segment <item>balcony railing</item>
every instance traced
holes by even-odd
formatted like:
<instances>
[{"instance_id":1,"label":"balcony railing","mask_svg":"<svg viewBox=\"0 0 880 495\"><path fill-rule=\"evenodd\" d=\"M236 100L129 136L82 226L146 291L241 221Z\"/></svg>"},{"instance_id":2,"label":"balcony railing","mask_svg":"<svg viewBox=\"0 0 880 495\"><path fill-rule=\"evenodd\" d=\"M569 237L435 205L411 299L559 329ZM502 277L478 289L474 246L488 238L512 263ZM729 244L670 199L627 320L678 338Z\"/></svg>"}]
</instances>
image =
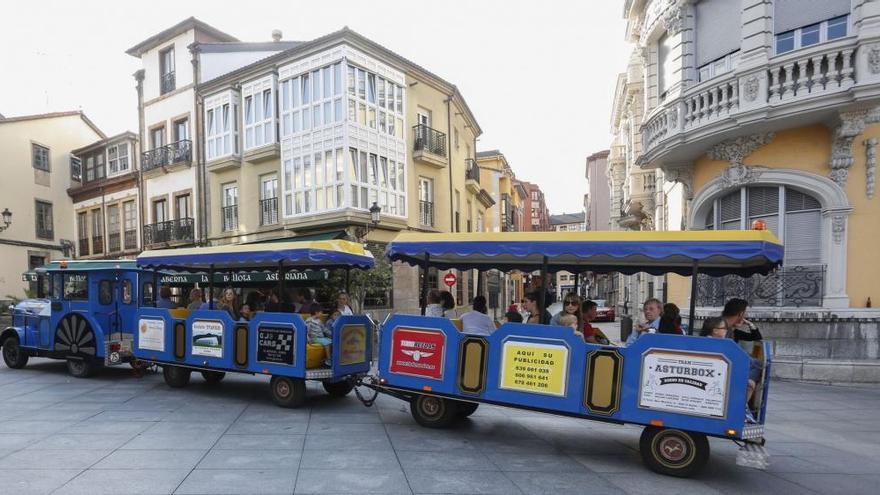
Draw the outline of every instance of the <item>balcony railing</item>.
<instances>
[{"instance_id":1,"label":"balcony railing","mask_svg":"<svg viewBox=\"0 0 880 495\"><path fill-rule=\"evenodd\" d=\"M194 220L191 218L183 218L145 225L143 235L143 242L144 246L149 246L164 243L192 243L194 240Z\"/></svg>"},{"instance_id":2,"label":"balcony railing","mask_svg":"<svg viewBox=\"0 0 880 495\"><path fill-rule=\"evenodd\" d=\"M160 81L160 93L165 94L172 91L176 89L175 71L171 71L162 75Z\"/></svg>"},{"instance_id":3,"label":"balcony railing","mask_svg":"<svg viewBox=\"0 0 880 495\"><path fill-rule=\"evenodd\" d=\"M426 151L435 155L447 157L446 144L446 134L422 124L413 127L414 135L414 151Z\"/></svg>"},{"instance_id":4,"label":"balcony railing","mask_svg":"<svg viewBox=\"0 0 880 495\"><path fill-rule=\"evenodd\" d=\"M108 235L108 252L116 252L121 251L121 235L119 232L115 232Z\"/></svg>"},{"instance_id":5,"label":"balcony railing","mask_svg":"<svg viewBox=\"0 0 880 495\"><path fill-rule=\"evenodd\" d=\"M429 226L434 226L434 203L426 201L419 201L419 219L420 225Z\"/></svg>"},{"instance_id":6,"label":"balcony railing","mask_svg":"<svg viewBox=\"0 0 880 495\"><path fill-rule=\"evenodd\" d=\"M278 222L278 197L270 198L260 200L260 225L263 226L277 224Z\"/></svg>"},{"instance_id":7,"label":"balcony railing","mask_svg":"<svg viewBox=\"0 0 880 495\"><path fill-rule=\"evenodd\" d=\"M222 207L222 231L233 231L238 229L238 209L237 205L228 206Z\"/></svg>"},{"instance_id":8,"label":"balcony railing","mask_svg":"<svg viewBox=\"0 0 880 495\"><path fill-rule=\"evenodd\" d=\"M731 275L721 277L699 276L697 287L697 306L721 307L731 298L737 297L747 300L750 306L776 307L799 307L803 306L814 307L822 306L824 297L825 265L797 265L799 266L782 267L765 276L755 275L748 278Z\"/></svg>"},{"instance_id":9,"label":"balcony railing","mask_svg":"<svg viewBox=\"0 0 880 495\"><path fill-rule=\"evenodd\" d=\"M137 249L137 231L132 229L133 230L126 230L124 233L124 250L133 250Z\"/></svg>"},{"instance_id":10,"label":"balcony railing","mask_svg":"<svg viewBox=\"0 0 880 495\"><path fill-rule=\"evenodd\" d=\"M104 248L103 241L104 241L103 236L92 236L92 250L93 254L101 254L104 252Z\"/></svg>"},{"instance_id":11,"label":"balcony railing","mask_svg":"<svg viewBox=\"0 0 880 495\"><path fill-rule=\"evenodd\" d=\"M171 165L175 163L191 161L191 156L192 146L190 140L182 140L157 148L143 152L142 157L142 166L144 171Z\"/></svg>"},{"instance_id":12,"label":"balcony railing","mask_svg":"<svg viewBox=\"0 0 880 495\"><path fill-rule=\"evenodd\" d=\"M89 238L79 238L78 241L78 256L89 256L90 252Z\"/></svg>"},{"instance_id":13,"label":"balcony railing","mask_svg":"<svg viewBox=\"0 0 880 495\"><path fill-rule=\"evenodd\" d=\"M475 159L465 159L466 167L466 180L473 180L479 183L480 181L480 169Z\"/></svg>"}]
</instances>

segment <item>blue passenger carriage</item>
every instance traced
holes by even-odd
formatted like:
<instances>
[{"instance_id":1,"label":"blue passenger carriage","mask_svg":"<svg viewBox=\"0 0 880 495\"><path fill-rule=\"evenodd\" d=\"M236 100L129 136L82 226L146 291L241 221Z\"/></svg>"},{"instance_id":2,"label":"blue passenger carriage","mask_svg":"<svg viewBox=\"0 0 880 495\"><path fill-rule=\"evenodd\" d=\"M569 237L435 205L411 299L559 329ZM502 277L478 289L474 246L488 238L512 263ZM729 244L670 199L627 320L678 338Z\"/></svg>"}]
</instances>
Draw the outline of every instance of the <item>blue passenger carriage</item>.
<instances>
[{"instance_id":1,"label":"blue passenger carriage","mask_svg":"<svg viewBox=\"0 0 880 495\"><path fill-rule=\"evenodd\" d=\"M133 260L103 260L99 261L56 261L23 275L26 280L36 282L38 298L25 300L14 306L12 313L12 326L4 329L0 335L4 362L11 368L23 368L27 363L30 356L37 356L66 360L70 374L76 377L88 377L101 365L115 365L131 361L137 309L139 305L152 302L156 283L152 273L139 270Z\"/></svg>"},{"instance_id":2,"label":"blue passenger carriage","mask_svg":"<svg viewBox=\"0 0 880 495\"><path fill-rule=\"evenodd\" d=\"M306 324L301 314L280 312L258 312L250 321L234 320L228 312L214 307L214 301L209 297L208 309L191 310L142 307L137 315L134 353L139 359L161 365L167 385L180 388L187 384L193 371L199 372L207 381L218 382L229 372L269 375L273 400L283 407L297 407L305 401L306 380L320 381L330 395L347 395L352 389L356 377L369 371L373 348L373 323L364 315L340 316L333 321L330 363L323 362L323 347L309 346ZM137 257L137 265L144 269L207 274L211 294L215 273L271 272L280 289L289 270L370 269L374 264L373 255L359 243L337 240L325 240L146 251Z\"/></svg>"},{"instance_id":3,"label":"blue passenger carriage","mask_svg":"<svg viewBox=\"0 0 880 495\"><path fill-rule=\"evenodd\" d=\"M398 314L383 325L379 347L378 377L372 384L376 389L410 402L411 415L424 427L443 427L474 412L481 403L493 404L614 423L630 423L644 426L640 447L645 464L657 472L686 477L702 467L709 455L708 436L730 439L742 444L762 445L771 358L768 346L759 346L751 356L732 340L678 335L645 334L628 347L586 343L568 327L531 324L506 323L488 336L465 333L458 320ZM767 231L701 232L607 232L460 234L401 234L387 247L388 258L429 269L490 269L553 272L564 270L571 272L674 273L696 277L697 273L747 275L768 272L781 262L784 252L778 240ZM748 375L753 356L761 365L761 379L752 403L746 404ZM690 316L693 329L694 299L692 294ZM747 407L758 421L747 420ZM423 286L422 301L428 289Z\"/></svg>"}]
</instances>

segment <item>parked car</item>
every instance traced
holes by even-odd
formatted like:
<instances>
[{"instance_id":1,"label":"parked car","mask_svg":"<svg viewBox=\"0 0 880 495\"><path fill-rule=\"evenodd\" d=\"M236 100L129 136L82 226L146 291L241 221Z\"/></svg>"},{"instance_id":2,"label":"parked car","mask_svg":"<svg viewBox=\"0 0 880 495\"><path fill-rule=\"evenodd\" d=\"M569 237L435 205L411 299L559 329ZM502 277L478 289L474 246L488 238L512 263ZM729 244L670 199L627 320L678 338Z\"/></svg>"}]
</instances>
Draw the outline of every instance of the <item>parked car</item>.
<instances>
[{"instance_id":1,"label":"parked car","mask_svg":"<svg viewBox=\"0 0 880 495\"><path fill-rule=\"evenodd\" d=\"M616 312L614 306L608 307L606 299L596 299L592 300L597 304L597 318L593 321L601 321L614 322L616 318Z\"/></svg>"}]
</instances>

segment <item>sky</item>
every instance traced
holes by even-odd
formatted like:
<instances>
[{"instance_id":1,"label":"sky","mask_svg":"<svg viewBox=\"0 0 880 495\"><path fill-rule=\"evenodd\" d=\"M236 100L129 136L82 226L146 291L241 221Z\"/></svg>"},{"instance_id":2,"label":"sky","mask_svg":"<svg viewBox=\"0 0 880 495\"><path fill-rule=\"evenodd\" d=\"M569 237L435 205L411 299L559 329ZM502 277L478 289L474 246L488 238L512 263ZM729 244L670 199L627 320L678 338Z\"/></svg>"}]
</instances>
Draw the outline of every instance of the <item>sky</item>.
<instances>
[{"instance_id":1,"label":"sky","mask_svg":"<svg viewBox=\"0 0 880 495\"><path fill-rule=\"evenodd\" d=\"M14 11L4 9L0 42L0 112L7 117L48 112L81 109L109 136L127 130L137 132L137 100L133 73L141 67L140 60L123 53L128 48L192 15L244 41L270 41L272 29L281 29L286 40L310 40L346 26L396 52L458 86L484 131L477 144L478 151L500 149L519 178L541 185L552 213L582 211L586 189L585 158L610 146L610 113L617 74L625 70L630 48L625 41L621 0L521 1L517 0L373 1L184 1L68 1L42 0L19 3Z\"/></svg>"}]
</instances>

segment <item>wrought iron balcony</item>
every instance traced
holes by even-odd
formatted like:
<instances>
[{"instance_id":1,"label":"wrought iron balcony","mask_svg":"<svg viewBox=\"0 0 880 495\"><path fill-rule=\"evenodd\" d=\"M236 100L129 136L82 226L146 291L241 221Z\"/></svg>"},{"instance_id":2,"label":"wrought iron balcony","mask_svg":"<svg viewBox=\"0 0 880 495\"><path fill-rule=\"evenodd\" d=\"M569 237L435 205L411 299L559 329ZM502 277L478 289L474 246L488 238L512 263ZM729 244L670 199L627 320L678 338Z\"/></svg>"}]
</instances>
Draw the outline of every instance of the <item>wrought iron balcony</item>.
<instances>
[{"instance_id":1,"label":"wrought iron balcony","mask_svg":"<svg viewBox=\"0 0 880 495\"><path fill-rule=\"evenodd\" d=\"M826 265L797 265L780 268L766 276L754 275L748 278L731 275L721 277L699 276L697 287L697 306L721 307L731 298L735 297L745 299L751 306L774 307L818 307L823 305Z\"/></svg>"},{"instance_id":2,"label":"wrought iron balcony","mask_svg":"<svg viewBox=\"0 0 880 495\"><path fill-rule=\"evenodd\" d=\"M465 160L466 168L466 180L471 180L476 181L479 185L480 181L480 169L477 164L476 160L470 158Z\"/></svg>"},{"instance_id":3,"label":"wrought iron balcony","mask_svg":"<svg viewBox=\"0 0 880 495\"><path fill-rule=\"evenodd\" d=\"M121 235L119 232L115 232L108 235L108 252L116 252L121 251Z\"/></svg>"},{"instance_id":4,"label":"wrought iron balcony","mask_svg":"<svg viewBox=\"0 0 880 495\"><path fill-rule=\"evenodd\" d=\"M161 167L168 166L177 163L192 161L192 145L190 140L181 140L170 144L143 152L142 157L142 169L146 171Z\"/></svg>"},{"instance_id":5,"label":"wrought iron balcony","mask_svg":"<svg viewBox=\"0 0 880 495\"><path fill-rule=\"evenodd\" d=\"M447 157L446 144L446 134L422 124L413 127L414 135L414 152L425 151L443 157Z\"/></svg>"},{"instance_id":6,"label":"wrought iron balcony","mask_svg":"<svg viewBox=\"0 0 880 495\"><path fill-rule=\"evenodd\" d=\"M175 72L171 71L161 75L160 82L160 93L165 94L172 91L176 89L176 85Z\"/></svg>"},{"instance_id":7,"label":"wrought iron balcony","mask_svg":"<svg viewBox=\"0 0 880 495\"><path fill-rule=\"evenodd\" d=\"M144 246L150 246L165 243L192 243L194 240L194 220L191 218L184 218L149 224L144 226L143 239Z\"/></svg>"},{"instance_id":8,"label":"wrought iron balcony","mask_svg":"<svg viewBox=\"0 0 880 495\"><path fill-rule=\"evenodd\" d=\"M238 229L238 209L237 205L228 206L222 207L222 231L233 231Z\"/></svg>"},{"instance_id":9,"label":"wrought iron balcony","mask_svg":"<svg viewBox=\"0 0 880 495\"><path fill-rule=\"evenodd\" d=\"M78 256L88 256L90 253L90 246L88 238L82 238L78 240Z\"/></svg>"},{"instance_id":10,"label":"wrought iron balcony","mask_svg":"<svg viewBox=\"0 0 880 495\"><path fill-rule=\"evenodd\" d=\"M137 235L136 230L126 230L124 233L124 250L133 250L137 249Z\"/></svg>"},{"instance_id":11,"label":"wrought iron balcony","mask_svg":"<svg viewBox=\"0 0 880 495\"><path fill-rule=\"evenodd\" d=\"M434 203L426 201L419 201L419 221L420 225L429 226L434 226Z\"/></svg>"},{"instance_id":12,"label":"wrought iron balcony","mask_svg":"<svg viewBox=\"0 0 880 495\"><path fill-rule=\"evenodd\" d=\"M259 203L260 209L260 226L272 225L278 223L278 197L273 198L261 199Z\"/></svg>"}]
</instances>

